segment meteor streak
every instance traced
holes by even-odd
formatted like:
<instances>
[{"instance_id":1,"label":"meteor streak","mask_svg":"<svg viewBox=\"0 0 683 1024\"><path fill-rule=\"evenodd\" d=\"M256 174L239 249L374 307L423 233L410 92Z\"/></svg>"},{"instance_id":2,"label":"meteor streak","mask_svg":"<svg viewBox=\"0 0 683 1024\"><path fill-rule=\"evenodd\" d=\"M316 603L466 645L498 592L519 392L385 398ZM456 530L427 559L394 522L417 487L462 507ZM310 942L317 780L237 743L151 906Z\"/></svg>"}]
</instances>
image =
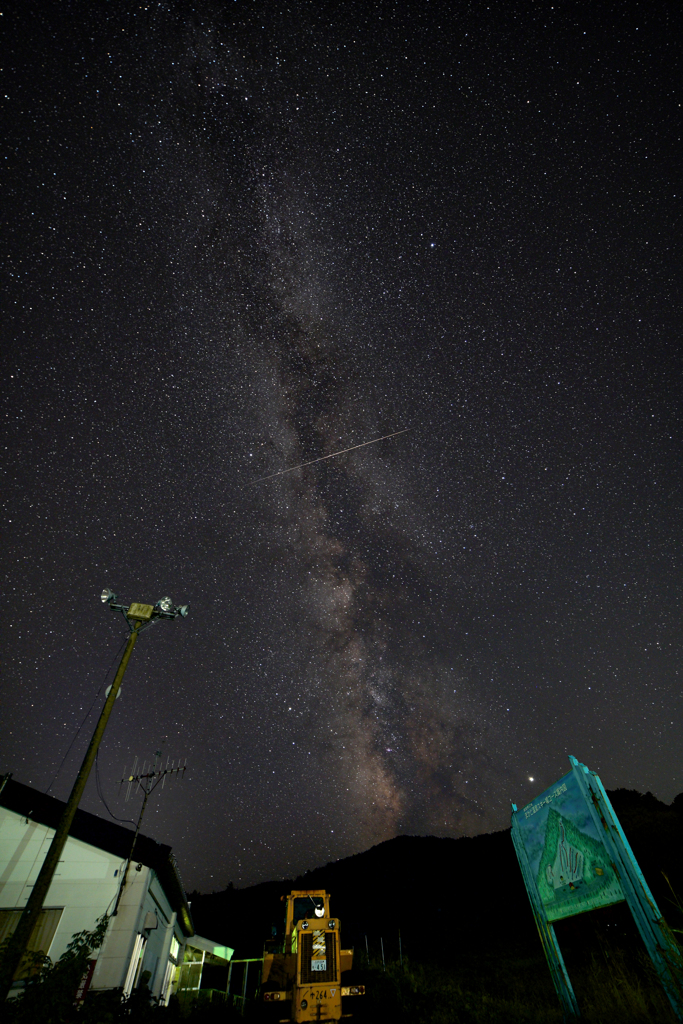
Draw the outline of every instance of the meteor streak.
<instances>
[{"instance_id":1,"label":"meteor streak","mask_svg":"<svg viewBox=\"0 0 683 1024\"><path fill-rule=\"evenodd\" d=\"M344 453L361 448L398 435L408 431L412 428L402 428L404 429L347 448L303 463L298 465L257 479L252 481L252 485L261 482L283 475L324 460L330 459Z\"/></svg>"}]
</instances>

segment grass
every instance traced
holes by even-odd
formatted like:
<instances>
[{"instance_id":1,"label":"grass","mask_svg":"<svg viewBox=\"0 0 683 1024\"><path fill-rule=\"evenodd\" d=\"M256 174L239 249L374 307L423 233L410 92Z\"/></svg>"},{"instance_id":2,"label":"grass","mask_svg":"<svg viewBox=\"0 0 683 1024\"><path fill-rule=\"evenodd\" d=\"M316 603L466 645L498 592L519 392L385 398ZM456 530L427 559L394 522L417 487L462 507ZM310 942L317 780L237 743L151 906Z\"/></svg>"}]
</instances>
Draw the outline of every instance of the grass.
<instances>
[{"instance_id":1,"label":"grass","mask_svg":"<svg viewBox=\"0 0 683 1024\"><path fill-rule=\"evenodd\" d=\"M470 957L452 965L421 964L408 961L387 963L385 970L380 962L372 960L361 967L357 978L365 983L367 995L351 1008L357 1021L381 1021L393 1024L562 1024L563 1018L547 967L541 958L518 959L487 957ZM646 956L619 950L593 957L587 967L572 972L572 980L584 1022L590 1024L675 1024L675 1018Z\"/></svg>"},{"instance_id":2,"label":"grass","mask_svg":"<svg viewBox=\"0 0 683 1024\"><path fill-rule=\"evenodd\" d=\"M386 962L361 956L352 981L366 985L366 996L346 998L344 1012L353 1014L354 1022L373 1024L563 1024L562 1015L546 963L540 954L514 957L503 951L498 955L453 955L452 960L428 963L409 960ZM204 1000L185 1008L175 999L168 1008L152 1004L145 989L136 990L129 1001L121 1002L118 992L91 994L80 1009L74 1007L74 994L91 950L102 941L97 931L75 935L67 953L56 965L43 961L23 996L5 1007L8 1024L234 1024L265 1020L269 1008L259 1001L248 1000L242 1016L239 1007ZM569 957L568 969L585 1024L677 1024L648 957L639 948L619 948L603 941L587 952L579 945Z\"/></svg>"},{"instance_id":3,"label":"grass","mask_svg":"<svg viewBox=\"0 0 683 1024\"><path fill-rule=\"evenodd\" d=\"M382 1020L396 1024L475 1024L485 1021L489 1024L562 1024L562 1015L547 971L539 977L536 962L513 962L501 959L473 957L454 965L420 964L405 959L402 966L396 962L388 962L384 971L380 962L372 961L358 972L366 986L366 997L361 997L363 1005L353 1006L354 1017L360 1020Z\"/></svg>"}]
</instances>

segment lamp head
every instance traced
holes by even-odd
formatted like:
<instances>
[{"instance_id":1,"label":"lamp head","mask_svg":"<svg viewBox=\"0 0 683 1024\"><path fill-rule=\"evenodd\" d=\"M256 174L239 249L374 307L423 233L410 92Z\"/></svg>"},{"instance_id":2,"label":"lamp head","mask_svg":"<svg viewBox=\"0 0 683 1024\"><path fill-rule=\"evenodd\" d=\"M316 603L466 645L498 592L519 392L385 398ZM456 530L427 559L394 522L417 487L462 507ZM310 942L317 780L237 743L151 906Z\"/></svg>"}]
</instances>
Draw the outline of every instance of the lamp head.
<instances>
[{"instance_id":1,"label":"lamp head","mask_svg":"<svg viewBox=\"0 0 683 1024\"><path fill-rule=\"evenodd\" d=\"M101 599L102 603L107 603L109 604L117 602L117 596L114 591L108 588L104 588L101 594Z\"/></svg>"},{"instance_id":2,"label":"lamp head","mask_svg":"<svg viewBox=\"0 0 683 1024\"><path fill-rule=\"evenodd\" d=\"M187 617L189 610L189 604L184 605L176 607L176 612L182 617Z\"/></svg>"},{"instance_id":3,"label":"lamp head","mask_svg":"<svg viewBox=\"0 0 683 1024\"><path fill-rule=\"evenodd\" d=\"M163 597L157 601L156 608L164 612L172 612L174 608L173 602L170 597L166 596L167 597Z\"/></svg>"}]
</instances>

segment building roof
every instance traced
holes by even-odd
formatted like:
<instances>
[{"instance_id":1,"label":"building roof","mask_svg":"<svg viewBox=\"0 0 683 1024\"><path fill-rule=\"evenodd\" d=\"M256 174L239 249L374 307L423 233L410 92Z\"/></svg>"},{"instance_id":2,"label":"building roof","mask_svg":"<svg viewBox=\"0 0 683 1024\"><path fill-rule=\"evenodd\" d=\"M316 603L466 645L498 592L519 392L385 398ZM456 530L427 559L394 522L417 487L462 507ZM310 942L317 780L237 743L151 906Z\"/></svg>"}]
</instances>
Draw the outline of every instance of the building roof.
<instances>
[{"instance_id":1,"label":"building roof","mask_svg":"<svg viewBox=\"0 0 683 1024\"><path fill-rule=\"evenodd\" d=\"M229 962L234 954L234 949L223 945L220 945L210 940L196 934L188 939L187 945L192 948L201 950L220 963L222 961Z\"/></svg>"},{"instance_id":2,"label":"building roof","mask_svg":"<svg viewBox=\"0 0 683 1024\"><path fill-rule=\"evenodd\" d=\"M159 843L140 833L136 840L134 860L154 870L173 910L177 912L178 919L185 934L189 936L194 935L194 927L177 866L170 846ZM0 805L22 816L53 829L57 826L66 806L64 802L18 782L8 777L0 790ZM78 808L69 832L71 837L124 859L130 855L134 832L120 825Z\"/></svg>"}]
</instances>

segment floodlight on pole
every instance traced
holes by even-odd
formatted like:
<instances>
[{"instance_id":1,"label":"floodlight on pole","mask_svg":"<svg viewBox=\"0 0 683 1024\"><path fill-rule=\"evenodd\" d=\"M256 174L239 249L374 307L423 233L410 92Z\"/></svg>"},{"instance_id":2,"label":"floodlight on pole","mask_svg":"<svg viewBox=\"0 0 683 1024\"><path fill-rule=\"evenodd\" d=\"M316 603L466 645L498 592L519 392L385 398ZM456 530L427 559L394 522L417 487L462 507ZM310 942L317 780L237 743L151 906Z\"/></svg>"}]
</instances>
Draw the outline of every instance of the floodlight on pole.
<instances>
[{"instance_id":1,"label":"floodlight on pole","mask_svg":"<svg viewBox=\"0 0 683 1024\"><path fill-rule=\"evenodd\" d=\"M70 828L82 796L110 715L114 705L132 651L139 634L160 619L173 619L187 616L189 606L176 607L170 598L163 598L155 605L132 603L127 606L118 603L118 596L106 587L100 595L103 603L108 604L113 611L122 613L129 630L126 646L113 682L107 692L105 702L87 751L48 851L21 916L0 961L0 1004L4 1001L12 985L13 977L21 962L42 908L69 834Z\"/></svg>"}]
</instances>

